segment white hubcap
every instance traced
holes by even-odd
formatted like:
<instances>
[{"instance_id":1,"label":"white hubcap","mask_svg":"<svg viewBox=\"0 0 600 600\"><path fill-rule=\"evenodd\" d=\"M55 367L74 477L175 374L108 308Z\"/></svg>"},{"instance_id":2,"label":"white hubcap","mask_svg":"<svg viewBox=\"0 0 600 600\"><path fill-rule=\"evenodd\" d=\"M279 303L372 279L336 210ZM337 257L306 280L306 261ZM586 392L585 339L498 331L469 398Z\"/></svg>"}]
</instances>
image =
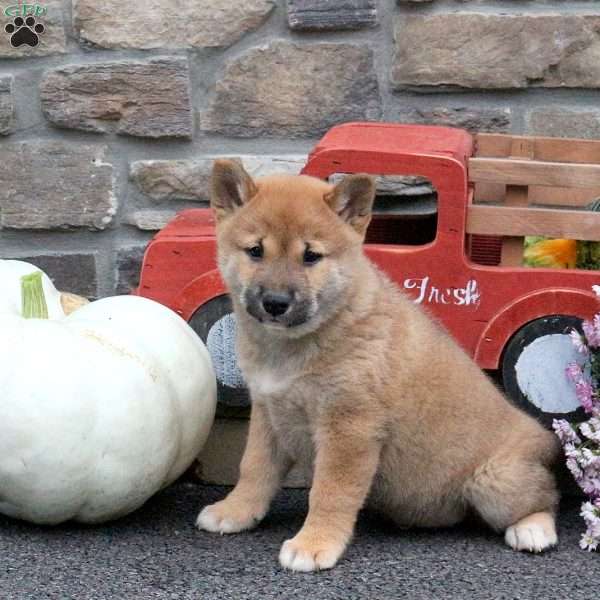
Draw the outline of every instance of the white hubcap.
<instances>
[{"instance_id":1,"label":"white hubcap","mask_svg":"<svg viewBox=\"0 0 600 600\"><path fill-rule=\"evenodd\" d=\"M523 349L515 366L517 382L522 393L532 404L545 413L569 413L580 407L575 392L573 383L567 379L565 372L567 365L572 362L576 362L581 365L585 362L585 358L575 350L569 336L564 334L551 334L537 338Z\"/></svg>"}]
</instances>

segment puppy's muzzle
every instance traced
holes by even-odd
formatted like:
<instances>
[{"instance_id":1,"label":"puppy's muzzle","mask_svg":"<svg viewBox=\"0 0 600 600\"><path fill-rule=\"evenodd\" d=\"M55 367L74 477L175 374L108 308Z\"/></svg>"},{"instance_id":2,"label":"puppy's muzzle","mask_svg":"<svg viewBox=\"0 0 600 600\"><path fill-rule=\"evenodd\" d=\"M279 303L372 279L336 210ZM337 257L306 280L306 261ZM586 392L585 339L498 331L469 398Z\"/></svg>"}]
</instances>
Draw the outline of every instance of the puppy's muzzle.
<instances>
[{"instance_id":1,"label":"puppy's muzzle","mask_svg":"<svg viewBox=\"0 0 600 600\"><path fill-rule=\"evenodd\" d=\"M310 302L306 299L302 299L296 290L268 289L260 286L247 289L244 295L244 303L248 313L262 323L283 326L288 328L303 324L309 318Z\"/></svg>"}]
</instances>

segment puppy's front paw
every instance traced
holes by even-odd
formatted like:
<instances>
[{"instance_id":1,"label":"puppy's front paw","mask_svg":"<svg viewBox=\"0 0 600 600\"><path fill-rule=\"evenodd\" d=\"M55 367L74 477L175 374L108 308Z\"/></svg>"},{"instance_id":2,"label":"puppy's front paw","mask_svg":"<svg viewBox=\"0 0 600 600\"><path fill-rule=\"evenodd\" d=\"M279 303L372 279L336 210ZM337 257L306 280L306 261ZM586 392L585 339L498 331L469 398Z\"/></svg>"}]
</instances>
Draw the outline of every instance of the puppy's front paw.
<instances>
[{"instance_id":1,"label":"puppy's front paw","mask_svg":"<svg viewBox=\"0 0 600 600\"><path fill-rule=\"evenodd\" d=\"M204 507L197 517L196 524L197 529L224 534L235 533L252 528L258 524L264 516L264 512L260 511L253 511L250 507L226 500Z\"/></svg>"},{"instance_id":2,"label":"puppy's front paw","mask_svg":"<svg viewBox=\"0 0 600 600\"><path fill-rule=\"evenodd\" d=\"M554 517L548 513L541 512L530 515L519 521L507 529L505 535L505 540L508 545L515 550L539 553L556 545L558 541L554 521Z\"/></svg>"},{"instance_id":3,"label":"puppy's front paw","mask_svg":"<svg viewBox=\"0 0 600 600\"><path fill-rule=\"evenodd\" d=\"M301 533L291 539L286 541L282 546L279 557L280 564L285 568L295 571L307 572L332 568L336 563L344 551L345 544L333 541L329 542L322 540L311 540Z\"/></svg>"}]
</instances>

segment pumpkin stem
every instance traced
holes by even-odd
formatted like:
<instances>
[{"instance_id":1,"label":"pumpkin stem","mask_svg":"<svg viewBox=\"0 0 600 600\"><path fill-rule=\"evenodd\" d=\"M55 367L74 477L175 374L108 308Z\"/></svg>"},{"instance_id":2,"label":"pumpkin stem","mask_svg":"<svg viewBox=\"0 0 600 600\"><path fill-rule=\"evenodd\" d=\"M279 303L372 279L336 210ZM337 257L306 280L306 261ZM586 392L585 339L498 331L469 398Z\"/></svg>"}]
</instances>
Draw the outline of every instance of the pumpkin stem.
<instances>
[{"instance_id":1,"label":"pumpkin stem","mask_svg":"<svg viewBox=\"0 0 600 600\"><path fill-rule=\"evenodd\" d=\"M38 271L21 277L22 313L22 318L33 318L48 319L48 309L44 293L42 282L42 272Z\"/></svg>"}]
</instances>

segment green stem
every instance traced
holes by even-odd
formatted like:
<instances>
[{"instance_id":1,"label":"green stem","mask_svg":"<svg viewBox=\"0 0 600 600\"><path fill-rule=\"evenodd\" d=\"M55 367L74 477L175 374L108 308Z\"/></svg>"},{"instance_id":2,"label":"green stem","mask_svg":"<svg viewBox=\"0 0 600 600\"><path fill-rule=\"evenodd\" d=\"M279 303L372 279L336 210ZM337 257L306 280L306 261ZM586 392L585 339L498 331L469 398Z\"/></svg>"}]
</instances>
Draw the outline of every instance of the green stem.
<instances>
[{"instance_id":1,"label":"green stem","mask_svg":"<svg viewBox=\"0 0 600 600\"><path fill-rule=\"evenodd\" d=\"M22 313L22 318L35 318L48 319L48 309L44 293L42 282L42 272L38 271L21 277Z\"/></svg>"}]
</instances>

